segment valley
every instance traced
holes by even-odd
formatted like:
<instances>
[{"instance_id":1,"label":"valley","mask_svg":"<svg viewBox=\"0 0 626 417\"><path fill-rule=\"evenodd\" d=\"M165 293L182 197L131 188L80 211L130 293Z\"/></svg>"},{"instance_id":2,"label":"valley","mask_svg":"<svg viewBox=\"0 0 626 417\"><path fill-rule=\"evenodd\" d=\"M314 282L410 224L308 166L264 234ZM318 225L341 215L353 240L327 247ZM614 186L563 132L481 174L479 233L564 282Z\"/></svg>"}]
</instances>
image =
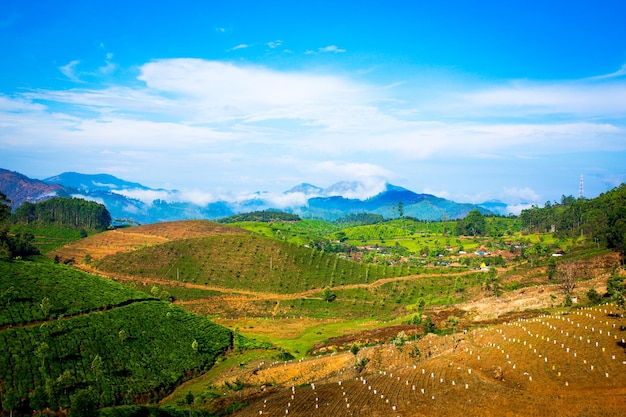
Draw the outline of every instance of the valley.
<instances>
[{"instance_id":1,"label":"valley","mask_svg":"<svg viewBox=\"0 0 626 417\"><path fill-rule=\"evenodd\" d=\"M621 253L596 243L593 238L526 229L518 217L477 217L478 225L490 233L470 235L461 233L473 219L433 222L402 218L342 224L264 213L251 220L242 217L217 223L205 220L165 222L71 235L56 228L15 226L22 236L30 230L43 255L0 259L2 305L0 331L3 342L2 405L5 415L75 415L84 400L91 415L128 417L148 415L194 416L305 415L429 416L440 415L616 415L626 400L626 323L621 295L625 292ZM57 236L65 236L64 244L50 244Z\"/></svg>"}]
</instances>

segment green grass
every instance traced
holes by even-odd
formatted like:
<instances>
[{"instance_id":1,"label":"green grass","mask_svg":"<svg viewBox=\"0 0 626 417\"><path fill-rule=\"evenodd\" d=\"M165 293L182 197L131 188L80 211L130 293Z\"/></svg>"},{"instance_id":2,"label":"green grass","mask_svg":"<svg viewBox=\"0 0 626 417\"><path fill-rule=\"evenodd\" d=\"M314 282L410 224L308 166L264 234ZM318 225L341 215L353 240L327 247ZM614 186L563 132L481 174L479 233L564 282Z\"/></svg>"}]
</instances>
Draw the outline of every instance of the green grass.
<instances>
[{"instance_id":1,"label":"green grass","mask_svg":"<svg viewBox=\"0 0 626 417\"><path fill-rule=\"evenodd\" d=\"M367 318L365 319L343 320L338 320L331 322L324 322L317 325L309 326L305 328L297 335L287 337L277 334L268 335L264 333L255 333L253 329L242 329L241 333L247 337L255 339L259 341L271 343L283 349L292 354L297 358L305 357L315 346L331 338L353 333L357 329L362 331L386 326L395 323L391 321L384 321L376 319Z\"/></svg>"},{"instance_id":2,"label":"green grass","mask_svg":"<svg viewBox=\"0 0 626 417\"><path fill-rule=\"evenodd\" d=\"M301 245L309 245L315 242L329 239L332 233L341 229L341 226L322 220L302 220L298 222L276 222L272 223L258 222L245 222L231 223L233 225L260 235L286 242Z\"/></svg>"}]
</instances>

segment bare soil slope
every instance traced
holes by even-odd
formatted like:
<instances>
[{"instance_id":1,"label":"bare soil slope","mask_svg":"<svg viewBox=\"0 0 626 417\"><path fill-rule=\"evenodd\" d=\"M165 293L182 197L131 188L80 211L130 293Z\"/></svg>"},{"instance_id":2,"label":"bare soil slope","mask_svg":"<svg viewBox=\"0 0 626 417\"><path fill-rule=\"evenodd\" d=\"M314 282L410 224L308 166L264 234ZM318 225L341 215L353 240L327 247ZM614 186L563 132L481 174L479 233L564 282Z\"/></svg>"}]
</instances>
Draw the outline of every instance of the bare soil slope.
<instances>
[{"instance_id":1,"label":"bare soil slope","mask_svg":"<svg viewBox=\"0 0 626 417\"><path fill-rule=\"evenodd\" d=\"M258 363L244 370L238 369L218 380L216 384L239 380L247 386L241 395L249 399L249 405L233 415L238 416L278 415L301 416L347 416L356 415L379 416L620 416L626 403L626 331L619 330L626 322L616 314L612 305L517 320L452 336L429 336L398 348L390 344L362 349L357 356L347 352L305 361L283 362L270 364ZM353 365L363 359L368 361L361 373Z\"/></svg>"},{"instance_id":2,"label":"bare soil slope","mask_svg":"<svg viewBox=\"0 0 626 417\"><path fill-rule=\"evenodd\" d=\"M85 238L51 252L49 256L53 257L58 256L62 261L72 260L79 265L83 262L87 254L94 260L113 254L121 252L129 252L144 247L161 244L173 240L203 237L226 234L247 234L250 233L241 229L208 221L198 220L190 220L188 221L166 222L112 230Z\"/></svg>"}]
</instances>

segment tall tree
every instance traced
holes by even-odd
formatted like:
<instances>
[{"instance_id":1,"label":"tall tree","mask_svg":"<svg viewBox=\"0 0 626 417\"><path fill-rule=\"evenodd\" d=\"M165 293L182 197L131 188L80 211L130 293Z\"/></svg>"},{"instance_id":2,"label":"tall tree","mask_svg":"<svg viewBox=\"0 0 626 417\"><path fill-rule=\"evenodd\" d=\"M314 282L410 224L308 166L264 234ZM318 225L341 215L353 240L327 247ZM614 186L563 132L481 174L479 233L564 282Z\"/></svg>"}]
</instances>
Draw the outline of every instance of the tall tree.
<instances>
[{"instance_id":1,"label":"tall tree","mask_svg":"<svg viewBox=\"0 0 626 417\"><path fill-rule=\"evenodd\" d=\"M457 223L457 233L464 235L479 236L488 235L488 227L485 218L479 210L475 209L470 212L465 218Z\"/></svg>"},{"instance_id":2,"label":"tall tree","mask_svg":"<svg viewBox=\"0 0 626 417\"><path fill-rule=\"evenodd\" d=\"M11 201L8 199L6 195L1 192L0 193L0 223L1 223L9 216L11 212L11 208L10 205Z\"/></svg>"}]
</instances>

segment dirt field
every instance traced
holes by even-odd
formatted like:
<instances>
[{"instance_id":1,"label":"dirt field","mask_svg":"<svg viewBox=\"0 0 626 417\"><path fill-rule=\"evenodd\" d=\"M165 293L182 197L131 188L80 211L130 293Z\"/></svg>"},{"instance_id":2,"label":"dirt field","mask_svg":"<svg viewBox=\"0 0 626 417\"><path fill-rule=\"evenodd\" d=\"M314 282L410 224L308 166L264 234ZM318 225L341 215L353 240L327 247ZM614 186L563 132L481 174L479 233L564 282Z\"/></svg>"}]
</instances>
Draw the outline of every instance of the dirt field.
<instances>
[{"instance_id":1,"label":"dirt field","mask_svg":"<svg viewBox=\"0 0 626 417\"><path fill-rule=\"evenodd\" d=\"M489 327L449 336L429 336L397 348L390 344L361 349L356 356L346 352L303 361L251 364L249 368L224 375L214 383L241 381L246 385L245 391L237 395L248 399L249 404L234 416L283 415L308 416L462 416L621 416L626 404L626 373L625 332L619 330L626 322L614 314L614 305L566 313L538 316L528 319L518 319ZM364 359L368 360L365 368L359 372L354 365Z\"/></svg>"}]
</instances>

